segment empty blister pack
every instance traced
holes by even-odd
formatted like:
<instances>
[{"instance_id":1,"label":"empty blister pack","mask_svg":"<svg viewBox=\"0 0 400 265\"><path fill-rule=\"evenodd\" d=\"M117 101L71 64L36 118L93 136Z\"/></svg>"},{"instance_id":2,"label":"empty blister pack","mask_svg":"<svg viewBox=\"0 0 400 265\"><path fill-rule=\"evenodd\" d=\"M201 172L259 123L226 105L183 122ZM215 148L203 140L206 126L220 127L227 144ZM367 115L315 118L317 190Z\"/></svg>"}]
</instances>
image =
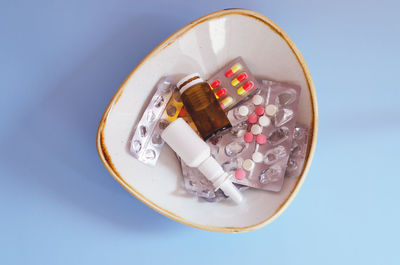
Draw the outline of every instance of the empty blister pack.
<instances>
[{"instance_id":1,"label":"empty blister pack","mask_svg":"<svg viewBox=\"0 0 400 265\"><path fill-rule=\"evenodd\" d=\"M153 166L156 164L164 143L160 135L162 132L168 125L179 117L181 117L191 126L193 130L197 131L196 127L191 118L185 109L181 100L179 91L176 88L176 86L171 77L162 78L157 85L157 89L139 122L138 123L131 141L131 145L130 149L132 154L140 161L146 164Z\"/></svg>"},{"instance_id":2,"label":"empty blister pack","mask_svg":"<svg viewBox=\"0 0 400 265\"><path fill-rule=\"evenodd\" d=\"M304 164L307 151L309 131L308 127L304 125L300 124L296 124L294 131L293 139L291 148L291 152L289 158L285 175L287 177L297 177L301 174Z\"/></svg>"},{"instance_id":3,"label":"empty blister pack","mask_svg":"<svg viewBox=\"0 0 400 265\"><path fill-rule=\"evenodd\" d=\"M227 64L223 67L215 74L211 78L207 79L210 85L213 90L216 97L220 103L221 107L226 111L232 108L241 101L250 95L254 91L259 88L259 84L252 74L249 69L246 65L241 57L238 57Z\"/></svg>"},{"instance_id":4,"label":"empty blister pack","mask_svg":"<svg viewBox=\"0 0 400 265\"><path fill-rule=\"evenodd\" d=\"M228 116L233 126L229 131L212 138L207 141L211 148L213 155L226 171L231 173L232 181L238 184L255 188L272 191L279 191L282 186L286 167L289 155L295 122L298 99L300 92L299 86L270 81L263 81L260 89L251 97L245 100L239 105L229 111ZM183 164L182 167L187 166Z\"/></svg>"},{"instance_id":5,"label":"empty blister pack","mask_svg":"<svg viewBox=\"0 0 400 265\"><path fill-rule=\"evenodd\" d=\"M228 198L222 191L221 189L216 190L211 182L204 176L201 173L197 168L192 168L185 165L183 161L180 159L182 168L183 178L183 185L186 191L191 194L195 195L204 199L210 202L216 202ZM235 184L235 185L241 192L249 188L242 185Z\"/></svg>"},{"instance_id":6,"label":"empty blister pack","mask_svg":"<svg viewBox=\"0 0 400 265\"><path fill-rule=\"evenodd\" d=\"M163 141L160 135L161 131L169 124L169 121L164 119L160 120L166 110L166 107L172 98L172 96L175 86L170 77L164 77L156 84L156 90L149 104L143 114L137 125L131 141L130 150L134 157L146 164L153 166L155 165L160 153L160 151L163 145Z\"/></svg>"}]
</instances>

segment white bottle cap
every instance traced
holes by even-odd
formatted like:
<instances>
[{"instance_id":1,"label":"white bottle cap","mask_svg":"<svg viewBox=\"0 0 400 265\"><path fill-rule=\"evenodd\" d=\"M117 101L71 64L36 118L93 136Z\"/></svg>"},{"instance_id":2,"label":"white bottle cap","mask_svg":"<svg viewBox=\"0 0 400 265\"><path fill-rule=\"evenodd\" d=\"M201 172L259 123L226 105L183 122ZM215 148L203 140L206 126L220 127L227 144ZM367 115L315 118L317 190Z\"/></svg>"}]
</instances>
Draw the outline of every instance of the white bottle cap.
<instances>
[{"instance_id":1,"label":"white bottle cap","mask_svg":"<svg viewBox=\"0 0 400 265\"><path fill-rule=\"evenodd\" d=\"M184 77L177 82L177 87L181 94L185 92L188 88L198 83L201 83L205 81L200 77L199 73L193 73ZM192 81L188 82L190 79L194 79Z\"/></svg>"},{"instance_id":2,"label":"white bottle cap","mask_svg":"<svg viewBox=\"0 0 400 265\"><path fill-rule=\"evenodd\" d=\"M229 175L223 170L221 166L210 154L210 148L193 130L182 118L179 118L173 122L165 129L161 135L162 139L175 151L188 166L193 167L197 167L207 179L211 181L216 189L221 189L225 194L227 196L231 197L234 201L238 203L242 201L242 195L229 179Z\"/></svg>"},{"instance_id":3,"label":"white bottle cap","mask_svg":"<svg viewBox=\"0 0 400 265\"><path fill-rule=\"evenodd\" d=\"M239 204L243 199L243 197L242 195L237 188L233 184L228 178L225 182L224 181L220 187L220 188L224 193L227 196L232 199L235 203Z\"/></svg>"}]
</instances>

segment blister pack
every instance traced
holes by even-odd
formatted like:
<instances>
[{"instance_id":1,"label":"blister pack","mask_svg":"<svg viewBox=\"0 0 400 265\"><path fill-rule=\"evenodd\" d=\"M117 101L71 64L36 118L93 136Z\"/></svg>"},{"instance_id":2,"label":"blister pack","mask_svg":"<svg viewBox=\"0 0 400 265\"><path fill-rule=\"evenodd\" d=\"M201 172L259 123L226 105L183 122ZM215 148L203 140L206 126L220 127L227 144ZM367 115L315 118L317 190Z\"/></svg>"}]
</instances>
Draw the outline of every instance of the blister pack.
<instances>
[{"instance_id":1,"label":"blister pack","mask_svg":"<svg viewBox=\"0 0 400 265\"><path fill-rule=\"evenodd\" d=\"M154 94L137 125L131 141L130 151L135 158L144 163L153 166L155 165L163 145L163 140L161 139L160 132L161 126L158 124L167 104L171 98L174 88L170 78L166 77L157 82L156 89Z\"/></svg>"},{"instance_id":2,"label":"blister pack","mask_svg":"<svg viewBox=\"0 0 400 265\"><path fill-rule=\"evenodd\" d=\"M179 117L182 117L195 131L197 130L191 118L187 113L180 98L180 94L173 79L167 76L163 78L157 83L155 92L137 125L131 141L130 150L134 157L140 161L151 166L155 166L161 151L164 143L160 135L162 132L168 125Z\"/></svg>"},{"instance_id":3,"label":"blister pack","mask_svg":"<svg viewBox=\"0 0 400 265\"><path fill-rule=\"evenodd\" d=\"M201 174L197 168L192 168L185 165L183 161L180 159L182 168L183 178L183 186L186 191L191 194L195 195L204 199L209 202L216 202L227 198L224 193L220 189L216 190L213 185L206 177ZM241 192L249 188L242 185L235 184L235 185Z\"/></svg>"},{"instance_id":4,"label":"blister pack","mask_svg":"<svg viewBox=\"0 0 400 265\"><path fill-rule=\"evenodd\" d=\"M223 67L216 73L212 77L208 79L208 83L209 83L214 92L216 97L220 103L222 109L226 111L232 108L242 100L249 96L254 91L259 88L259 84L252 74L249 69L246 65L241 57L238 57L227 64Z\"/></svg>"},{"instance_id":5,"label":"blister pack","mask_svg":"<svg viewBox=\"0 0 400 265\"><path fill-rule=\"evenodd\" d=\"M207 142L210 146L214 157L222 166L225 171L231 173L232 181L235 183L254 188L272 191L280 191L282 186L285 172L290 150L296 119L296 114L300 90L299 86L264 80L260 89L256 93L228 112L228 116L233 126L230 130L209 139ZM190 177L196 176L200 177L202 173L194 171ZM185 169L186 165L183 163L182 167L185 178Z\"/></svg>"},{"instance_id":6,"label":"blister pack","mask_svg":"<svg viewBox=\"0 0 400 265\"><path fill-rule=\"evenodd\" d=\"M300 124L296 124L294 131L293 139L289 158L285 175L285 177L299 177L302 171L304 165L307 149L308 144L309 128L305 125Z\"/></svg>"}]
</instances>

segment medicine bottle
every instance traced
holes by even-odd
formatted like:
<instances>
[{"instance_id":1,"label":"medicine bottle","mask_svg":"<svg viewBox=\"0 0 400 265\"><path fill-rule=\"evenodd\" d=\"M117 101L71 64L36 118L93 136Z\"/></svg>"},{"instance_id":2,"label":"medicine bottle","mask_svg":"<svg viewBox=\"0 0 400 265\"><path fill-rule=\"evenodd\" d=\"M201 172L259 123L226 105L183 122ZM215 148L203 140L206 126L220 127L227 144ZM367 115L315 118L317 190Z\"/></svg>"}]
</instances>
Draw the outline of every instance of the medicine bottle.
<instances>
[{"instance_id":1,"label":"medicine bottle","mask_svg":"<svg viewBox=\"0 0 400 265\"><path fill-rule=\"evenodd\" d=\"M211 88L208 83L203 80L198 73L194 73L185 77L178 82L177 86L181 94L181 98L184 105L191 117L197 128L201 137L205 140L228 128L232 127L232 126L225 113L222 109Z\"/></svg>"}]
</instances>

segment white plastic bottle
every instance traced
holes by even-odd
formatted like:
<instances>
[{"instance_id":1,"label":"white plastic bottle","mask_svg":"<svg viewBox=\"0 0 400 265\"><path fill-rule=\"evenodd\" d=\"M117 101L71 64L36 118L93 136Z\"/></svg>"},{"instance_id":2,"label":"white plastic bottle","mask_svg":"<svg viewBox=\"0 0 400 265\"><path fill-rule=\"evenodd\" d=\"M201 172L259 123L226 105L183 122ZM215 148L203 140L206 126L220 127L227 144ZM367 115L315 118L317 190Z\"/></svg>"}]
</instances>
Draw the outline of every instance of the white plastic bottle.
<instances>
[{"instance_id":1,"label":"white plastic bottle","mask_svg":"<svg viewBox=\"0 0 400 265\"><path fill-rule=\"evenodd\" d=\"M211 181L216 189L221 189L224 193L227 196L237 203L241 202L243 198L239 191L229 179L229 175L223 170L221 166L211 155L210 148L193 130L182 118L179 118L173 122L165 129L161 135L163 139L181 158L188 166L198 168L207 179Z\"/></svg>"}]
</instances>

